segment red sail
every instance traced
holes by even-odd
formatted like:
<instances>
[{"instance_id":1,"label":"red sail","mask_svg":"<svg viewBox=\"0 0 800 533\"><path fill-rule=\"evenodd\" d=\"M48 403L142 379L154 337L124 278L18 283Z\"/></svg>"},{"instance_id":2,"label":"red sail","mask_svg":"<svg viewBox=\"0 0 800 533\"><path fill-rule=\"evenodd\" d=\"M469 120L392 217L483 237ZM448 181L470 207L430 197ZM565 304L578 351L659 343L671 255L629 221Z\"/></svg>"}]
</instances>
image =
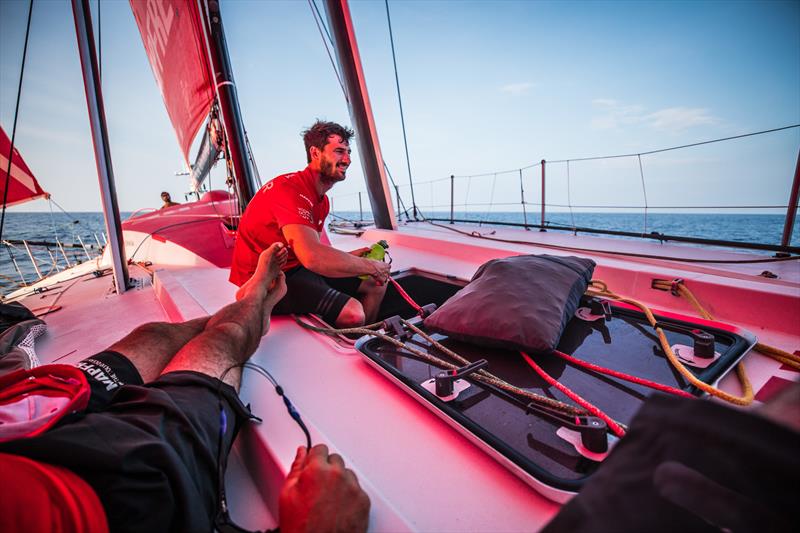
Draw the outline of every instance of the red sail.
<instances>
[{"instance_id":1,"label":"red sail","mask_svg":"<svg viewBox=\"0 0 800 533\"><path fill-rule=\"evenodd\" d=\"M47 197L48 193L43 190L22 158L18 150L14 149L13 158L9 155L11 151L11 142L4 130L0 126L0 203L5 193L6 182L8 185L8 193L6 199L6 205L11 206L43 197ZM8 173L9 156L12 163L9 177Z\"/></svg>"},{"instance_id":2,"label":"red sail","mask_svg":"<svg viewBox=\"0 0 800 533\"><path fill-rule=\"evenodd\" d=\"M131 7L142 37L153 72L162 94L170 118L177 135L180 147L188 165L190 145L209 112L214 96L213 80L207 54L202 20L196 0L130 0Z\"/></svg>"}]
</instances>

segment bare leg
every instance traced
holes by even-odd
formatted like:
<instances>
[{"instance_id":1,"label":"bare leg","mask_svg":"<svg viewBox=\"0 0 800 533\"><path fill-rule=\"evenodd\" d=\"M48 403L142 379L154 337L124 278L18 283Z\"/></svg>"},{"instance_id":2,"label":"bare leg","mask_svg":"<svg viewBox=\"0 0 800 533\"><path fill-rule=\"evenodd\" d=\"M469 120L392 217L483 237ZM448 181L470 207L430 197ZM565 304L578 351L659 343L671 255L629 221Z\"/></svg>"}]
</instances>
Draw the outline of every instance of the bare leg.
<instances>
[{"instance_id":1,"label":"bare leg","mask_svg":"<svg viewBox=\"0 0 800 533\"><path fill-rule=\"evenodd\" d=\"M145 383L149 382L157 378L177 352L190 340L203 331L210 317L206 316L182 323L152 322L139 326L122 339L111 345L108 350L117 352L123 355L133 363Z\"/></svg>"},{"instance_id":2,"label":"bare leg","mask_svg":"<svg viewBox=\"0 0 800 533\"><path fill-rule=\"evenodd\" d=\"M222 379L238 391L241 378L241 367L233 368L246 362L259 345L261 338L269 330L269 317L274 306L286 293L285 278L280 268L286 261L287 252L281 244L274 244L260 255L257 268L251 279L243 285L237 293L237 301L223 308L212 316L206 325L205 330L186 344L165 368L163 373L184 370L199 372Z\"/></svg>"},{"instance_id":3,"label":"bare leg","mask_svg":"<svg viewBox=\"0 0 800 533\"><path fill-rule=\"evenodd\" d=\"M362 303L365 319L365 323L373 323L376 319L387 288L388 284L379 285L371 278L361 282L357 292L358 294L358 300Z\"/></svg>"}]
</instances>

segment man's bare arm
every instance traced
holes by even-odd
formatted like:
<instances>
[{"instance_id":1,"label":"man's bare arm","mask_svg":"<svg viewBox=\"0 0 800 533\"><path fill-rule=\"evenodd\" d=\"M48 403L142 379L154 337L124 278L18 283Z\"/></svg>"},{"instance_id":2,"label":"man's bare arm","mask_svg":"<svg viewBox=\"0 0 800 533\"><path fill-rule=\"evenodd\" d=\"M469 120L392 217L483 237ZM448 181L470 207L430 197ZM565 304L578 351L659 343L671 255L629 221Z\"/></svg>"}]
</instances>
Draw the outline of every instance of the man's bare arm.
<instances>
[{"instance_id":1,"label":"man's bare arm","mask_svg":"<svg viewBox=\"0 0 800 533\"><path fill-rule=\"evenodd\" d=\"M332 277L344 277L368 274L381 283L386 281L389 270L389 264L361 257L347 253L321 243L319 239L319 234L313 229L307 226L299 224L290 224L281 228L284 236L300 262L304 267L323 276Z\"/></svg>"}]
</instances>

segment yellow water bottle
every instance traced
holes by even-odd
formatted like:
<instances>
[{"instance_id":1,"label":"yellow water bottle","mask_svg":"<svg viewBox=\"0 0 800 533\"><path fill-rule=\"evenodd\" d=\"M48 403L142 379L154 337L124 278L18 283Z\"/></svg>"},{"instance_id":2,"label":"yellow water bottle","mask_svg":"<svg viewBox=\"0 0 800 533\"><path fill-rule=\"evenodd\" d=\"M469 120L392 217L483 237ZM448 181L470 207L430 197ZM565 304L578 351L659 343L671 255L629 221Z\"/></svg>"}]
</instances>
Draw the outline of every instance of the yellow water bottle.
<instances>
[{"instance_id":1,"label":"yellow water bottle","mask_svg":"<svg viewBox=\"0 0 800 533\"><path fill-rule=\"evenodd\" d=\"M385 240L381 240L371 246L368 252L365 253L362 257L370 259L379 261L383 261L386 254L386 250L389 246ZM359 279L365 280L369 278L369 275L360 275Z\"/></svg>"}]
</instances>

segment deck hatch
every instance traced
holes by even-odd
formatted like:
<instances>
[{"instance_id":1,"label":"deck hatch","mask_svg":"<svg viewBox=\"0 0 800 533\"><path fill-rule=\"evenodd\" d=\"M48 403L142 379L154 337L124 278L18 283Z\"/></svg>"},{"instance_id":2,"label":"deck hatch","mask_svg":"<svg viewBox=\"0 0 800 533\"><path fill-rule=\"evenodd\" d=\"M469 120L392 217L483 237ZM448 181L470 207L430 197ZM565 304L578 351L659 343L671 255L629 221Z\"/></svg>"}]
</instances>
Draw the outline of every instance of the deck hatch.
<instances>
[{"instance_id":1,"label":"deck hatch","mask_svg":"<svg viewBox=\"0 0 800 533\"><path fill-rule=\"evenodd\" d=\"M443 419L546 496L563 502L569 493L578 491L600 464L578 453L572 445L556 434L559 425L528 413L479 382L470 380L471 386L452 401L445 402L420 384L438 375L440 369L378 338L364 337L355 346L371 364ZM586 361L685 390L697 396L702 395L670 366L653 331L642 313L611 303L612 318L588 322L574 317L568 324L558 346L559 350ZM569 364L554 355L537 356L536 360L548 373L620 422L628 424L643 403L654 391L645 387L598 374ZM746 354L756 341L752 335L723 324L704 322L700 325L688 317L656 315L671 344L692 344L688 329L699 327L714 336L714 348L721 356L705 369L692 368L697 378L714 385ZM489 371L514 385L569 403L569 399L538 378L515 351L485 348L436 334L432 337L471 361L487 359ZM440 305L466 282L411 269L394 276L419 304L434 303ZM381 310L382 319L394 313L410 319L415 313L390 287ZM405 342L441 358L448 359L416 334Z\"/></svg>"}]
</instances>

